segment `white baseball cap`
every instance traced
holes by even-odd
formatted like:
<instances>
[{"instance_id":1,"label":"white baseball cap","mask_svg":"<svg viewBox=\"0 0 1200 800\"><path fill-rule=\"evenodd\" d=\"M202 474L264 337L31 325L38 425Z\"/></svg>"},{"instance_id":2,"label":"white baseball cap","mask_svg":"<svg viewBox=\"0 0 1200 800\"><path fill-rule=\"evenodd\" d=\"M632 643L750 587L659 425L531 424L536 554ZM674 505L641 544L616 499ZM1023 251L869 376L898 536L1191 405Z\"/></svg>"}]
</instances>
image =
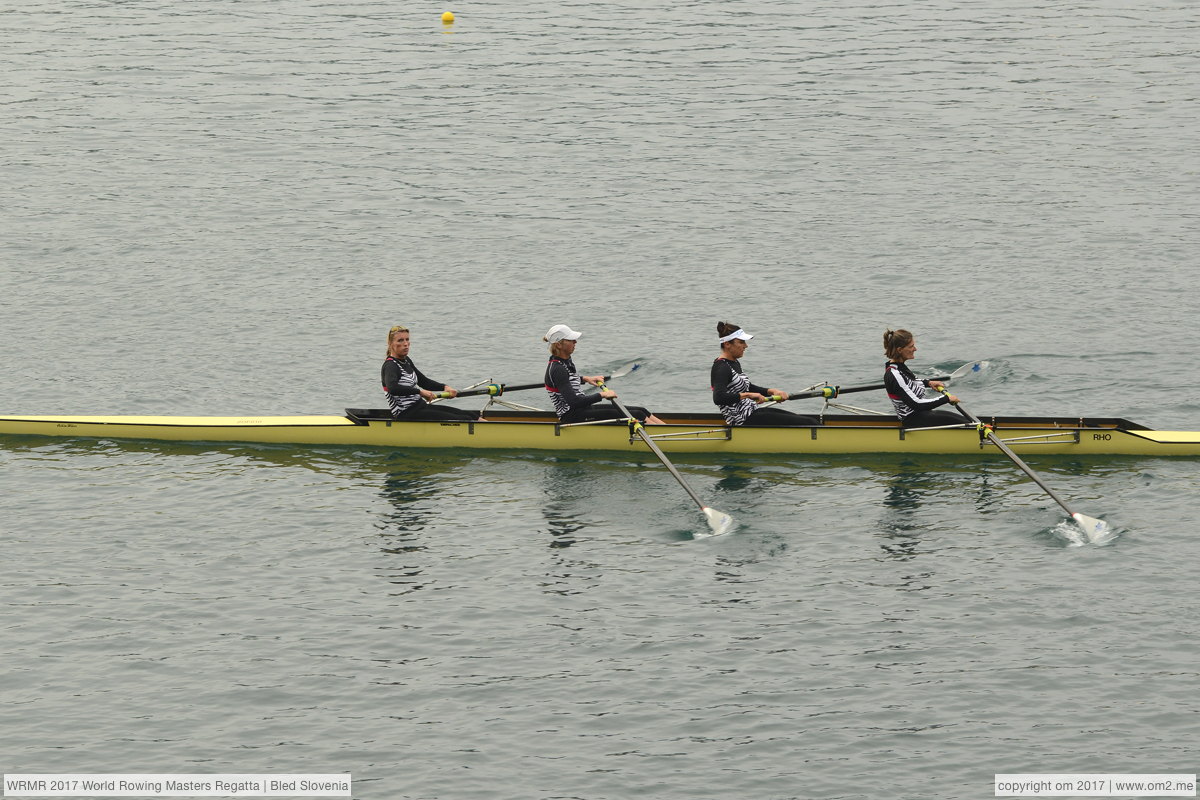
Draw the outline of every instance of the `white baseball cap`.
<instances>
[{"instance_id":1,"label":"white baseball cap","mask_svg":"<svg viewBox=\"0 0 1200 800\"><path fill-rule=\"evenodd\" d=\"M551 327L544 337L544 341L548 342L552 344L564 340L578 340L582 333L573 330L568 326L564 324L559 324Z\"/></svg>"}]
</instances>

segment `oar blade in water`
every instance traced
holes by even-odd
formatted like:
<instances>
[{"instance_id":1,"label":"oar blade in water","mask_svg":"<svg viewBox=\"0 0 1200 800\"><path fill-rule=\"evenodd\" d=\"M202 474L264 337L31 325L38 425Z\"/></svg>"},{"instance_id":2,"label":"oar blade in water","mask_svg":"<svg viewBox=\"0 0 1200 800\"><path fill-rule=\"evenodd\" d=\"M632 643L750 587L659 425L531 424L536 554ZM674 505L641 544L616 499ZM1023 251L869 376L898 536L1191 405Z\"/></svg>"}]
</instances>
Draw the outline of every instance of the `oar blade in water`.
<instances>
[{"instance_id":1,"label":"oar blade in water","mask_svg":"<svg viewBox=\"0 0 1200 800\"><path fill-rule=\"evenodd\" d=\"M704 506L703 511L712 532L710 535L715 536L723 535L731 531L734 526L734 521L731 516L720 511Z\"/></svg>"},{"instance_id":2,"label":"oar blade in water","mask_svg":"<svg viewBox=\"0 0 1200 800\"><path fill-rule=\"evenodd\" d=\"M1113 534L1110 526L1106 521L1088 516L1077 512L1072 514L1072 517L1075 521L1082 529L1087 537L1088 541L1092 543L1101 543L1110 540Z\"/></svg>"}]
</instances>

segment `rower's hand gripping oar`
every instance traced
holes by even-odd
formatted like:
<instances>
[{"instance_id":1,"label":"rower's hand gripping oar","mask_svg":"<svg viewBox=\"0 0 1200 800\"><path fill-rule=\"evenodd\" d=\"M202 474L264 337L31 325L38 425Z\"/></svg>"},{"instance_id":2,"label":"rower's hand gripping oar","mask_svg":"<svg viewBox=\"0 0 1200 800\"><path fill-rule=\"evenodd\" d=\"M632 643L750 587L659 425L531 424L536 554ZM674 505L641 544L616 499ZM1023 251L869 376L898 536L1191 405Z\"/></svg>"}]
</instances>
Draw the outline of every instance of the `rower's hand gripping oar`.
<instances>
[{"instance_id":1,"label":"rower's hand gripping oar","mask_svg":"<svg viewBox=\"0 0 1200 800\"><path fill-rule=\"evenodd\" d=\"M436 396L440 399L447 399L453 397L465 397L481 395L488 395L494 397L501 396L506 392L544 388L546 382L542 382L516 385L509 385L501 383L490 383L486 386L481 388L462 391L454 395L443 391ZM641 367L641 362L629 362L616 370L612 375L604 376L605 381L625 376Z\"/></svg>"},{"instance_id":2,"label":"rower's hand gripping oar","mask_svg":"<svg viewBox=\"0 0 1200 800\"><path fill-rule=\"evenodd\" d=\"M731 516L706 505L687 483L683 477L645 430L643 425L614 397L609 399L629 421L632 431L641 437L642 439L702 511L713 535L721 535L733 530L734 521ZM596 385L602 392L607 389L603 380Z\"/></svg>"},{"instance_id":3,"label":"rower's hand gripping oar","mask_svg":"<svg viewBox=\"0 0 1200 800\"><path fill-rule=\"evenodd\" d=\"M971 422L1017 466L1052 498L1083 530L1089 541L1094 543L1105 538L1109 527L1105 521L1073 511L1061 497L1055 492L1018 456L995 434L994 430L965 409L960 403L954 403L956 410L967 420ZM944 395L951 396L947 389L939 389Z\"/></svg>"}]
</instances>

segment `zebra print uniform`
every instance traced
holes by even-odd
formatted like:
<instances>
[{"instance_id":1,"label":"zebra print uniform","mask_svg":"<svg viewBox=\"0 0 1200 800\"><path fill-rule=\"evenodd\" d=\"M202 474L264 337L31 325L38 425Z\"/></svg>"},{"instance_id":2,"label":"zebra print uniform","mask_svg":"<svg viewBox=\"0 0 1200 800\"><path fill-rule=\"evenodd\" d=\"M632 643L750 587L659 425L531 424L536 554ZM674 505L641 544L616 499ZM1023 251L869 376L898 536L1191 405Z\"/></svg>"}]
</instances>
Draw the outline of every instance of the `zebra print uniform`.
<instances>
[{"instance_id":1,"label":"zebra print uniform","mask_svg":"<svg viewBox=\"0 0 1200 800\"><path fill-rule=\"evenodd\" d=\"M602 400L599 394L583 394L582 383L572 359L563 359L556 356L550 356L544 380L546 389L549 394L557 416L561 418L572 411L582 410Z\"/></svg>"},{"instance_id":2,"label":"zebra print uniform","mask_svg":"<svg viewBox=\"0 0 1200 800\"><path fill-rule=\"evenodd\" d=\"M904 363L886 362L884 379L885 388L899 419L903 421L917 414L924 413L949 402L947 395L939 393L936 398L925 398L927 382L916 377Z\"/></svg>"},{"instance_id":3,"label":"zebra print uniform","mask_svg":"<svg viewBox=\"0 0 1200 800\"><path fill-rule=\"evenodd\" d=\"M738 397L741 392L753 392L766 395L769 389L753 384L742 371L740 362L722 357L715 360L710 375L713 398L727 424L734 426L743 424L754 414L758 404L752 399Z\"/></svg>"},{"instance_id":4,"label":"zebra print uniform","mask_svg":"<svg viewBox=\"0 0 1200 800\"><path fill-rule=\"evenodd\" d=\"M419 389L437 392L443 391L446 387L442 384L433 381L424 376L408 356L401 361L389 355L382 366L381 377L385 394L393 416L397 417L419 405L427 405L426 401L420 396Z\"/></svg>"}]
</instances>

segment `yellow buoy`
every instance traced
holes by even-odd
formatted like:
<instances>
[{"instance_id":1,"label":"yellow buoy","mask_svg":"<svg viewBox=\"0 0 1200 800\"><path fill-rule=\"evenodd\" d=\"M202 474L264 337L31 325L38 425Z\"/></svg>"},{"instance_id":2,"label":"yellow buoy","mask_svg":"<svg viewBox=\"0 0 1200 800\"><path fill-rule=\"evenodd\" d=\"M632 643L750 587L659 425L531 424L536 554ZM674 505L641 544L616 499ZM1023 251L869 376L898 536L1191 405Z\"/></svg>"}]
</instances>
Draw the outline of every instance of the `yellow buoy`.
<instances>
[{"instance_id":1,"label":"yellow buoy","mask_svg":"<svg viewBox=\"0 0 1200 800\"><path fill-rule=\"evenodd\" d=\"M454 14L449 11L445 11L441 17L441 21L445 24L452 24L455 20Z\"/></svg>"}]
</instances>

